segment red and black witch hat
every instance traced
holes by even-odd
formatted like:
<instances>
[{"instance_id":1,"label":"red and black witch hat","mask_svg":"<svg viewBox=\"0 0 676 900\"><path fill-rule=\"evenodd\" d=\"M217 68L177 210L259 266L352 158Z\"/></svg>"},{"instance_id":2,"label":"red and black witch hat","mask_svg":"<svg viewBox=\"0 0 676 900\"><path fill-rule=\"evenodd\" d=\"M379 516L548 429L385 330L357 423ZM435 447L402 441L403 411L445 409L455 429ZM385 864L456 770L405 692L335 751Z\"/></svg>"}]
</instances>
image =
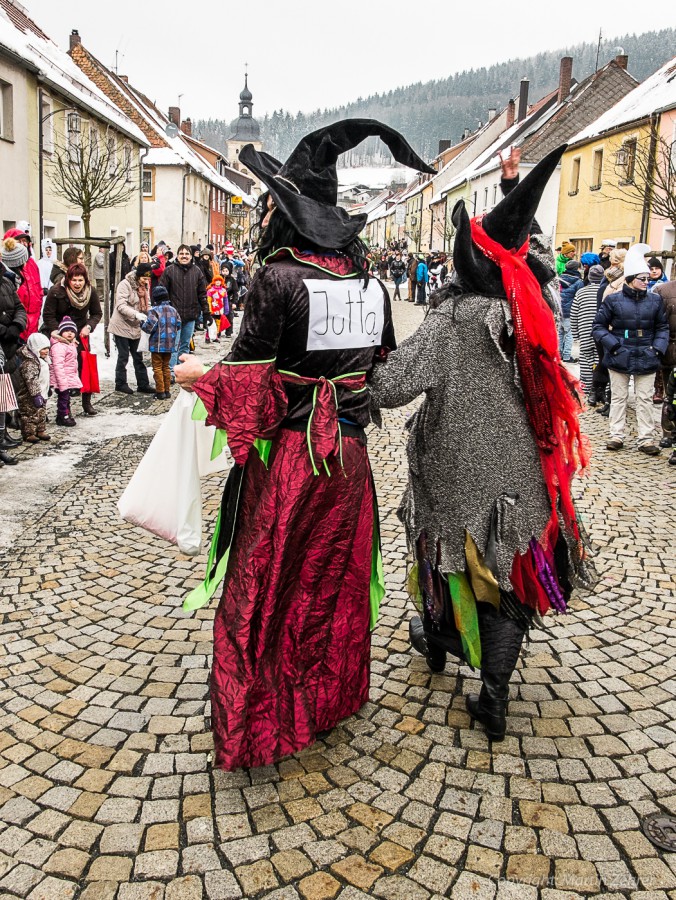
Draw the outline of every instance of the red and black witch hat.
<instances>
[{"instance_id":1,"label":"red and black witch hat","mask_svg":"<svg viewBox=\"0 0 676 900\"><path fill-rule=\"evenodd\" d=\"M365 214L351 216L343 209L337 206L338 181L336 163L341 154L355 147L369 136L378 136L386 144L397 162L426 173L435 174L436 170L427 165L411 147L399 132L375 120L367 119L346 119L313 132L302 139L284 164L263 151L257 151L252 144L244 145L239 154L240 161L266 185L276 205L302 235L319 247L337 249L347 246L364 228L367 218Z\"/></svg>"}]
</instances>

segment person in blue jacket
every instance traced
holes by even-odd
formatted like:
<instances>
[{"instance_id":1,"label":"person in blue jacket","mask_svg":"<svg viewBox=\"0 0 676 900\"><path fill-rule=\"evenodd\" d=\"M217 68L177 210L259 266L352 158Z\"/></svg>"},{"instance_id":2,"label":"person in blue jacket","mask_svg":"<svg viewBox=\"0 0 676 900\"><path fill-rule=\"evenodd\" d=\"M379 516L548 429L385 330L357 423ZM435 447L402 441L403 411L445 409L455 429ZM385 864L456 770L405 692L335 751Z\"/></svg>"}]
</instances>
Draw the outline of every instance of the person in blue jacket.
<instances>
[{"instance_id":1,"label":"person in blue jacket","mask_svg":"<svg viewBox=\"0 0 676 900\"><path fill-rule=\"evenodd\" d=\"M573 362L571 355L573 344L573 337L570 316L573 302L576 292L585 285L581 277L580 262L572 258L566 265L564 271L559 277L562 311L562 317L559 329L559 351L563 362Z\"/></svg>"},{"instance_id":2,"label":"person in blue jacket","mask_svg":"<svg viewBox=\"0 0 676 900\"><path fill-rule=\"evenodd\" d=\"M656 284L668 282L668 278L664 272L664 268L662 262L657 257L653 256L647 261L650 268L650 279L648 285L648 290L652 291Z\"/></svg>"},{"instance_id":3,"label":"person in blue jacket","mask_svg":"<svg viewBox=\"0 0 676 900\"><path fill-rule=\"evenodd\" d=\"M415 305L426 305L427 301L427 285L429 281L429 272L428 267L421 255L416 271L416 279L417 289Z\"/></svg>"},{"instance_id":4,"label":"person in blue jacket","mask_svg":"<svg viewBox=\"0 0 676 900\"><path fill-rule=\"evenodd\" d=\"M609 450L622 450L625 439L627 399L630 376L634 378L639 451L652 456L661 453L657 441L652 399L655 372L661 367L661 360L669 345L669 327L662 299L648 289L650 270L644 254L650 250L648 244L636 244L627 251L624 264L624 281L621 290L609 295L599 307L592 330L593 337L604 349L603 361L609 370L612 396L609 415L610 438L606 445Z\"/></svg>"}]
</instances>

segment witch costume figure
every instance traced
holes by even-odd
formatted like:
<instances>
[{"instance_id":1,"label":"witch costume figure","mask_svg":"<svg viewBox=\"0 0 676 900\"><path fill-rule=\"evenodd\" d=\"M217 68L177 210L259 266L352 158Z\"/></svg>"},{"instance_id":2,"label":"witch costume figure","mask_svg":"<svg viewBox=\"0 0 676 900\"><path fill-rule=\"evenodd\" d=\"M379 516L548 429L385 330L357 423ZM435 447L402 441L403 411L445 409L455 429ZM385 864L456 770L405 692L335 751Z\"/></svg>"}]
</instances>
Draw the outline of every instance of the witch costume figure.
<instances>
[{"instance_id":1,"label":"witch costume figure","mask_svg":"<svg viewBox=\"0 0 676 900\"><path fill-rule=\"evenodd\" d=\"M424 394L422 402L407 424L409 480L399 512L416 561L409 575L409 588L423 614L409 622L412 645L425 655L432 672L443 671L448 652L481 671L481 693L467 697L468 712L484 725L491 740L505 738L508 688L526 633L534 617L552 610L564 612L574 586L591 585L592 575L571 495L571 480L588 462L587 443L579 431L577 385L560 360L551 280L555 278L554 259L533 220L542 192L565 147L543 159L521 183L503 181L504 198L489 214L470 220L462 200L455 206L454 282L436 294L437 303L415 334L374 368L371 384L373 405L386 408L405 405Z\"/></svg>"},{"instance_id":2,"label":"witch costume figure","mask_svg":"<svg viewBox=\"0 0 676 900\"><path fill-rule=\"evenodd\" d=\"M176 368L177 383L195 391L205 407L207 423L225 431L235 464L227 481L209 558L207 579L187 600L184 608L193 609L206 603L224 577L224 591L215 617L213 662L210 691L215 766L227 769L268 765L313 743L318 735L357 711L368 700L371 627L384 592L375 495L364 430L371 418L366 380L378 355L396 347L387 291L379 281L368 278L365 246L357 238L365 223L365 215L350 216L337 206L337 157L371 135L379 135L399 162L425 172L432 172L396 131L369 119L338 122L304 137L284 165L250 145L241 148L240 161L265 184L258 255L262 265L251 283L240 331L228 358L205 373L194 359Z\"/></svg>"}]
</instances>

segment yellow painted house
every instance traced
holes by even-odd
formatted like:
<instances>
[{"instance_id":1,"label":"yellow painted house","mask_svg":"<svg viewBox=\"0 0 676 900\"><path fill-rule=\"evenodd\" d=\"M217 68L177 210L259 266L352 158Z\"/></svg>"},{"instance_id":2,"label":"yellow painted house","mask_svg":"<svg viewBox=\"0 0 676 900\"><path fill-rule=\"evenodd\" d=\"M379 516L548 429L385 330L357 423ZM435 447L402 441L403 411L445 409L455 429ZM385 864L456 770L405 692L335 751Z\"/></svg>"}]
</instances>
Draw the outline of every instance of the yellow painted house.
<instances>
[{"instance_id":1,"label":"yellow painted house","mask_svg":"<svg viewBox=\"0 0 676 900\"><path fill-rule=\"evenodd\" d=\"M676 107L676 59L673 59L629 93L595 121L572 139L562 160L556 240L556 246L569 239L575 246L578 257L588 251L598 252L603 241L612 238L621 248L646 239L657 232L667 240L671 224L660 220L652 208L650 191L646 190L644 172L650 157L652 136L667 128L670 140L674 127L671 121L672 112Z\"/></svg>"}]
</instances>

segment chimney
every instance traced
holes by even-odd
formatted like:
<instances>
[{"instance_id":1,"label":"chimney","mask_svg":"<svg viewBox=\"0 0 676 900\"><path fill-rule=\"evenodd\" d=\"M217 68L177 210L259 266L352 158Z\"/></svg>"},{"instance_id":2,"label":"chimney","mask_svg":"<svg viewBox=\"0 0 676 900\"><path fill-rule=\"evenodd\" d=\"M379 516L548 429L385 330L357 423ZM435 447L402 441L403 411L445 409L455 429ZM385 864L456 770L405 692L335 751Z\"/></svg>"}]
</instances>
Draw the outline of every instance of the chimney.
<instances>
[{"instance_id":1,"label":"chimney","mask_svg":"<svg viewBox=\"0 0 676 900\"><path fill-rule=\"evenodd\" d=\"M521 81L520 86L519 101L518 105L517 122L519 123L523 121L527 114L528 108L529 78L524 77Z\"/></svg>"},{"instance_id":2,"label":"chimney","mask_svg":"<svg viewBox=\"0 0 676 900\"><path fill-rule=\"evenodd\" d=\"M438 149L438 153L441 154L452 146L452 140L443 139L439 140Z\"/></svg>"},{"instance_id":3,"label":"chimney","mask_svg":"<svg viewBox=\"0 0 676 900\"><path fill-rule=\"evenodd\" d=\"M178 127L180 127L180 108L172 106L173 107L169 107L168 116L171 122L175 124Z\"/></svg>"},{"instance_id":4,"label":"chimney","mask_svg":"<svg viewBox=\"0 0 676 900\"><path fill-rule=\"evenodd\" d=\"M190 117L182 122L181 127L182 132L188 136L192 136L192 122Z\"/></svg>"},{"instance_id":5,"label":"chimney","mask_svg":"<svg viewBox=\"0 0 676 900\"><path fill-rule=\"evenodd\" d=\"M69 51L73 51L76 46L81 44L81 38L77 29L73 29L69 37Z\"/></svg>"},{"instance_id":6,"label":"chimney","mask_svg":"<svg viewBox=\"0 0 676 900\"><path fill-rule=\"evenodd\" d=\"M561 58L560 65L560 71L558 92L557 99L558 104L562 103L570 93L572 80L573 57L566 56Z\"/></svg>"},{"instance_id":7,"label":"chimney","mask_svg":"<svg viewBox=\"0 0 676 900\"><path fill-rule=\"evenodd\" d=\"M514 125L515 119L515 103L513 99L508 100L507 111L506 128L510 128Z\"/></svg>"},{"instance_id":8,"label":"chimney","mask_svg":"<svg viewBox=\"0 0 676 900\"><path fill-rule=\"evenodd\" d=\"M489 108L488 111L488 121L492 121L496 116L497 112L497 108Z\"/></svg>"},{"instance_id":9,"label":"chimney","mask_svg":"<svg viewBox=\"0 0 676 900\"><path fill-rule=\"evenodd\" d=\"M615 61L617 65L621 68L625 70L627 69L628 61L628 55L624 54L620 54L615 57Z\"/></svg>"}]
</instances>

